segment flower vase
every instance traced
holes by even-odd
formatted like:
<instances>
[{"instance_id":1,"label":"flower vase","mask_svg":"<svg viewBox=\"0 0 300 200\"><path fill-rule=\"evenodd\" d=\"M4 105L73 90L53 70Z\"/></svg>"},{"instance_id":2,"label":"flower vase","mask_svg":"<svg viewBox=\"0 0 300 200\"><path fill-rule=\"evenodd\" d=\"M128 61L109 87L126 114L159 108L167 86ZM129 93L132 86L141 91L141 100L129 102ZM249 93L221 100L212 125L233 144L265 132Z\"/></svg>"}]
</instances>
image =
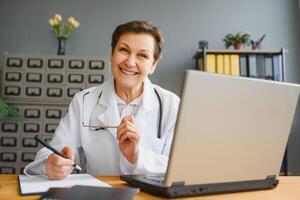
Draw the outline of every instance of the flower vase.
<instances>
[{"instance_id":1,"label":"flower vase","mask_svg":"<svg viewBox=\"0 0 300 200\"><path fill-rule=\"evenodd\" d=\"M59 37L57 38L58 40L58 48L57 55L65 55L66 40L68 38L63 37Z\"/></svg>"}]
</instances>

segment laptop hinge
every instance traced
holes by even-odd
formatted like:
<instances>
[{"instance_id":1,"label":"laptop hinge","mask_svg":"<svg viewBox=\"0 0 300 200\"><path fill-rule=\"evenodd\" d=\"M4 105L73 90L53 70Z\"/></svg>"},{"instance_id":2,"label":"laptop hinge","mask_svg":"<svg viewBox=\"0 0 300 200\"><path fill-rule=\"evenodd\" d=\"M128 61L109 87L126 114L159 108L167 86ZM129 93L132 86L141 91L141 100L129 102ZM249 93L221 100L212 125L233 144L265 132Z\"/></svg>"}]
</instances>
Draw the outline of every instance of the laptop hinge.
<instances>
[{"instance_id":1,"label":"laptop hinge","mask_svg":"<svg viewBox=\"0 0 300 200\"><path fill-rule=\"evenodd\" d=\"M266 178L269 183L270 186L272 187L276 187L278 185L279 181L280 180L276 179L276 175L268 175L270 176L266 176L268 177Z\"/></svg>"},{"instance_id":2,"label":"laptop hinge","mask_svg":"<svg viewBox=\"0 0 300 200\"><path fill-rule=\"evenodd\" d=\"M180 186L184 186L185 184L185 182L183 181L179 182L173 182L172 184L172 188L174 186L175 187Z\"/></svg>"},{"instance_id":3,"label":"laptop hinge","mask_svg":"<svg viewBox=\"0 0 300 200\"><path fill-rule=\"evenodd\" d=\"M276 180L276 175L270 175L266 177L267 180L272 181Z\"/></svg>"}]
</instances>

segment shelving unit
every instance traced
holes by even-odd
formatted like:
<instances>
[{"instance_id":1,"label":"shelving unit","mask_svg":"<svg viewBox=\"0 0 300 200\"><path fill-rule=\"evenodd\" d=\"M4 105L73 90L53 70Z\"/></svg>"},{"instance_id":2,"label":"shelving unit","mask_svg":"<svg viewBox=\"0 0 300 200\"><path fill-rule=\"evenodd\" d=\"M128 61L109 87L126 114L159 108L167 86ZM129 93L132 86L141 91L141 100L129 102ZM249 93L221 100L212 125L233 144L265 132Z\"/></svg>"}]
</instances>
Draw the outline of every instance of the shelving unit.
<instances>
[{"instance_id":1,"label":"shelving unit","mask_svg":"<svg viewBox=\"0 0 300 200\"><path fill-rule=\"evenodd\" d=\"M285 59L285 55L286 51L283 49L277 51L271 50L266 51L258 50L253 51L245 50L217 50L209 49L204 45L196 52L193 58L195 59L195 69L209 72L226 74L228 75L243 76L248 77L269 79L283 82L286 80Z\"/></svg>"},{"instance_id":2,"label":"shelving unit","mask_svg":"<svg viewBox=\"0 0 300 200\"><path fill-rule=\"evenodd\" d=\"M86 88L101 84L106 81L109 75L109 71L105 60L98 57L65 56L49 55L32 55L14 54L6 53L3 57L3 64L1 87L1 96L6 102L19 110L23 114L23 119L18 121L12 120L0 122L0 173L18 174L22 173L25 166L34 159L36 153L41 147L34 139L34 135L39 135L43 140L50 141L58 125L60 120L68 110L68 106L74 94Z\"/></svg>"}]
</instances>

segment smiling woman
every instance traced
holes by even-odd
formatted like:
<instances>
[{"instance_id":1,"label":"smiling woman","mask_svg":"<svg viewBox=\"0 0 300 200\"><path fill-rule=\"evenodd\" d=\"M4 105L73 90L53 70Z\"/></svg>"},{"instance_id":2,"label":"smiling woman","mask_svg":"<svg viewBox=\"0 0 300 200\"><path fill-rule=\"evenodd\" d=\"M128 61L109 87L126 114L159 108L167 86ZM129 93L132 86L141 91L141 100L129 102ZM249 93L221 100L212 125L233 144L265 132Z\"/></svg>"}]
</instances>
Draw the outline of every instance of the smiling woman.
<instances>
[{"instance_id":1,"label":"smiling woman","mask_svg":"<svg viewBox=\"0 0 300 200\"><path fill-rule=\"evenodd\" d=\"M125 101L125 92L128 96L128 100L131 101L137 97L140 96L143 90L143 81L148 74L152 74L155 70L157 63L154 59L154 40L152 36L147 34L142 34L128 33L121 36L110 58L112 70L115 80L115 85L116 93Z\"/></svg>"},{"instance_id":2,"label":"smiling woman","mask_svg":"<svg viewBox=\"0 0 300 200\"><path fill-rule=\"evenodd\" d=\"M51 142L52 147L60 150L64 158L50 152L46 149L41 149L37 154L35 161L26 166L24 171L30 174L47 174L50 179L61 179L72 172L74 163L79 164L79 156L78 149L82 148L85 152L87 173L95 175L114 175L138 173L162 173L166 171L179 103L179 98L174 94L150 82L147 76L154 73L160 58L164 40L158 29L148 21L132 21L118 26L113 33L111 45L112 49L110 57L113 79L99 86L87 89L76 94L69 108L69 112L61 121Z\"/></svg>"}]
</instances>

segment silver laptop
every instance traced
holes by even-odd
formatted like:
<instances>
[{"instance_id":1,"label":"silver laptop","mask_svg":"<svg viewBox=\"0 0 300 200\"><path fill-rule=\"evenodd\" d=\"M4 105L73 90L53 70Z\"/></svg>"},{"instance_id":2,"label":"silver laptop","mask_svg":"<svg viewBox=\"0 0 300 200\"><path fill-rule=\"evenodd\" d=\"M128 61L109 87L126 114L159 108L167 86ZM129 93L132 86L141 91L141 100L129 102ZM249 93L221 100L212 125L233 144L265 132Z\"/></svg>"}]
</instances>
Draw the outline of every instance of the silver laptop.
<instances>
[{"instance_id":1,"label":"silver laptop","mask_svg":"<svg viewBox=\"0 0 300 200\"><path fill-rule=\"evenodd\" d=\"M276 187L278 183L277 177L279 173L290 131L300 91L300 85L256 79L229 76L190 70L188 70L185 75L180 108L177 120L167 171L164 177L156 174L136 175L122 175L121 179L127 181L131 186L138 187L142 190L160 196L169 197L192 196L196 195L262 189L268 189Z\"/></svg>"}]
</instances>

